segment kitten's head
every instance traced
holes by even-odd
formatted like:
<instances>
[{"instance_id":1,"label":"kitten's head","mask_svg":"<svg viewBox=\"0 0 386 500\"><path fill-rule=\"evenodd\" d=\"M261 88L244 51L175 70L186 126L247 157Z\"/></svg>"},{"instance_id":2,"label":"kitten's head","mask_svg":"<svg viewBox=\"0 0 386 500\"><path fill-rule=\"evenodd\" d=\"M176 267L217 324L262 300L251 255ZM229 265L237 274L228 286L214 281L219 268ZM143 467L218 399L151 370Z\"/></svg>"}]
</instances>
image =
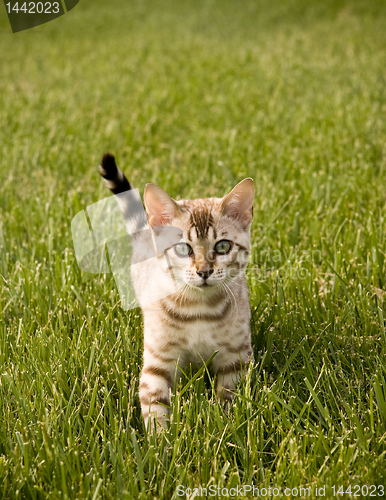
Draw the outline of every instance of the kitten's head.
<instances>
[{"instance_id":1,"label":"kitten's head","mask_svg":"<svg viewBox=\"0 0 386 500\"><path fill-rule=\"evenodd\" d=\"M146 184L144 199L150 225L154 228L161 226L172 226L182 230L182 237L180 241L166 251L175 280L181 285L188 285L199 292L211 293L224 283L236 278L246 267L250 249L250 228L253 215L254 185L251 177L242 181L228 194L223 198L215 198L174 201L165 191L153 184Z\"/></svg>"}]
</instances>

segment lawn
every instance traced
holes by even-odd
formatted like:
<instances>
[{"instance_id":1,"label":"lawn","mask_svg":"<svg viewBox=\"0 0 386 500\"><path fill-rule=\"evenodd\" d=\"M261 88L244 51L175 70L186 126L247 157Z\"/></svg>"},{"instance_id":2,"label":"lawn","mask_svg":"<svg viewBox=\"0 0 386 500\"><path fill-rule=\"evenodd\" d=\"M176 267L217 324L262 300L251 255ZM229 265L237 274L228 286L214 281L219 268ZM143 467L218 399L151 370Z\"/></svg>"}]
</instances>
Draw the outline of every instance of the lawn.
<instances>
[{"instance_id":1,"label":"lawn","mask_svg":"<svg viewBox=\"0 0 386 500\"><path fill-rule=\"evenodd\" d=\"M386 2L382 0L206 0L81 1L71 12L45 25L13 35L3 7L0 12L0 499L113 499L188 498L191 488L211 488L218 499L233 487L256 486L261 498L317 498L325 486L325 498L344 498L372 496L381 497L386 481L386 254ZM172 399L172 419L169 431L147 436L140 415L138 384L142 354L142 319L140 309L124 312L111 274L85 274L76 264L70 222L79 211L108 195L96 168L105 151L112 151L130 180L142 192L147 181L157 183L176 198L221 196L247 175L255 179L256 199L252 235L253 249L248 274L251 292L252 332L255 359L228 415L214 399L211 377L203 370L185 374Z\"/></svg>"}]
</instances>

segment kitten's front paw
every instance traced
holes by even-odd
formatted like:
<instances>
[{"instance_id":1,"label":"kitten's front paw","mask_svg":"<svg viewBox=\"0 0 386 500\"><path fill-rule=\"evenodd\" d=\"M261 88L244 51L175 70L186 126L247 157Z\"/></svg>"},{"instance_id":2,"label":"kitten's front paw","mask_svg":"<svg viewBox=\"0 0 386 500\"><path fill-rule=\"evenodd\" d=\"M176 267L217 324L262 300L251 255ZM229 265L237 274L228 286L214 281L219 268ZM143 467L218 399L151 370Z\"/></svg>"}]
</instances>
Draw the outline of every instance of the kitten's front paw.
<instances>
[{"instance_id":1,"label":"kitten's front paw","mask_svg":"<svg viewBox=\"0 0 386 500\"><path fill-rule=\"evenodd\" d=\"M230 408L232 407L234 396L229 390L225 388L221 388L220 390L217 390L217 398L220 404L222 404L226 413L229 413Z\"/></svg>"}]
</instances>

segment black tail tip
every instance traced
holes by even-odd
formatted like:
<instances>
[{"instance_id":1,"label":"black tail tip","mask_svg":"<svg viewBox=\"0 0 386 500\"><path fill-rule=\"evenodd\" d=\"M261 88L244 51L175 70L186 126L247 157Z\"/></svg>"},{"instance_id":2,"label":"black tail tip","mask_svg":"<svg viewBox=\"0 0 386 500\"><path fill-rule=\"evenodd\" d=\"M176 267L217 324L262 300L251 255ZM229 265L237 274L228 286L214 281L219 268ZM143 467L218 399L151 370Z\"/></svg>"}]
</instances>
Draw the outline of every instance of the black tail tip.
<instances>
[{"instance_id":1,"label":"black tail tip","mask_svg":"<svg viewBox=\"0 0 386 500\"><path fill-rule=\"evenodd\" d=\"M100 167L99 165L99 170L102 177L108 180L113 180L116 178L118 170L115 160L115 158L112 154L108 153L106 153L103 157L101 163Z\"/></svg>"}]
</instances>

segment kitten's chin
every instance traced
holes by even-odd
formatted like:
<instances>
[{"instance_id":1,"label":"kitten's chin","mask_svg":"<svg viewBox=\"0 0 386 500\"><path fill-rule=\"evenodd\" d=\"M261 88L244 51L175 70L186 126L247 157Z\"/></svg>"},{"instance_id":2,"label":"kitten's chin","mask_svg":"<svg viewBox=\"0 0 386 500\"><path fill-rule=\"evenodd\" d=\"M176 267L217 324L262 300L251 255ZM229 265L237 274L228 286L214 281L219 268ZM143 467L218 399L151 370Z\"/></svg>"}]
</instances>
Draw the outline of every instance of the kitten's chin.
<instances>
[{"instance_id":1,"label":"kitten's chin","mask_svg":"<svg viewBox=\"0 0 386 500\"><path fill-rule=\"evenodd\" d=\"M208 289L213 288L214 285L213 285L206 283L202 283L202 284L197 286L196 288L200 290L204 290Z\"/></svg>"},{"instance_id":2,"label":"kitten's chin","mask_svg":"<svg viewBox=\"0 0 386 500\"><path fill-rule=\"evenodd\" d=\"M190 285L192 289L198 292L199 293L210 292L218 290L220 287L219 288L219 283L210 283L204 282L204 283L197 285Z\"/></svg>"}]
</instances>

